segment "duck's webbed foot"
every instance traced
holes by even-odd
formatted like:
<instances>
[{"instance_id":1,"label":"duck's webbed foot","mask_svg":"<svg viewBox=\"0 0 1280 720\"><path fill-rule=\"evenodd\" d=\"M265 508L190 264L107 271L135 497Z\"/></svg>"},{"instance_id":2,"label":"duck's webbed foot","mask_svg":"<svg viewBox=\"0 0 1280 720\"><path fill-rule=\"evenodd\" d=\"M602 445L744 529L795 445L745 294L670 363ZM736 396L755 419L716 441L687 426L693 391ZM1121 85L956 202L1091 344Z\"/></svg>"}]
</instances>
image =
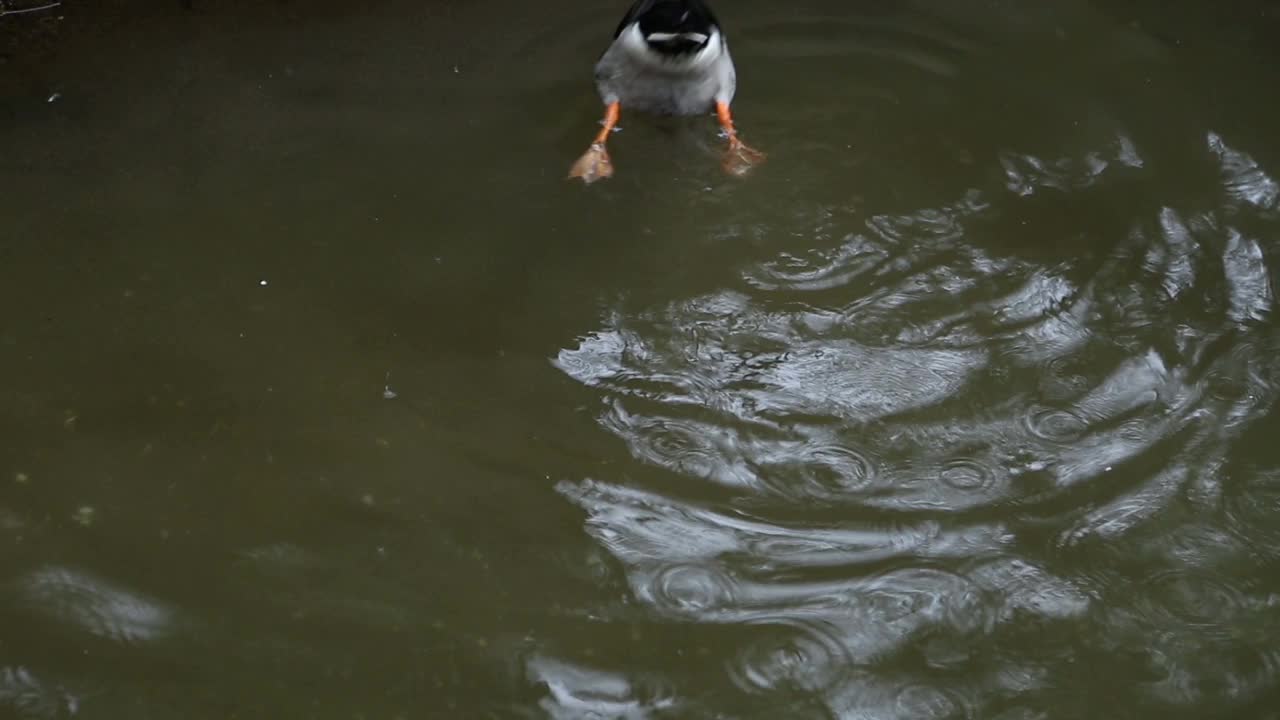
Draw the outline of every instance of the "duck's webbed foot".
<instances>
[{"instance_id":1,"label":"duck's webbed foot","mask_svg":"<svg viewBox=\"0 0 1280 720\"><path fill-rule=\"evenodd\" d=\"M722 167L726 173L739 177L748 173L753 167L762 163L768 157L765 153L750 147L740 140L733 123L729 105L724 102L716 102L716 108L718 119L722 129L728 138L728 145L722 163Z\"/></svg>"},{"instance_id":2,"label":"duck's webbed foot","mask_svg":"<svg viewBox=\"0 0 1280 720\"><path fill-rule=\"evenodd\" d=\"M607 104L602 129L585 153L571 166L568 178L581 178L585 183L589 184L597 180L613 176L613 166L606 147L607 140L617 123L619 118L620 110L618 101Z\"/></svg>"},{"instance_id":3,"label":"duck's webbed foot","mask_svg":"<svg viewBox=\"0 0 1280 720\"><path fill-rule=\"evenodd\" d=\"M613 168L610 157L604 143L594 142L589 148L572 166L569 172L568 178L580 178L587 184L612 176Z\"/></svg>"}]
</instances>

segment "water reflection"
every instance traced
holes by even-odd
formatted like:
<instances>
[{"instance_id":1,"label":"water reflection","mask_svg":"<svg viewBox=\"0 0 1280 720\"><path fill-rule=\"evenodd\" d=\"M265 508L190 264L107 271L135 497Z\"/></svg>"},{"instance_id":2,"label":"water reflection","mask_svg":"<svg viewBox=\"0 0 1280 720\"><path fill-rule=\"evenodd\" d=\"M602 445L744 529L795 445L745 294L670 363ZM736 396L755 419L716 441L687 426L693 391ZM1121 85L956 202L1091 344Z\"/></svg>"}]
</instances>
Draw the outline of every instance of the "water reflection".
<instances>
[{"instance_id":1,"label":"water reflection","mask_svg":"<svg viewBox=\"0 0 1280 720\"><path fill-rule=\"evenodd\" d=\"M534 655L528 662L528 679L547 688L549 694L538 705L554 720L566 720L591 717L608 718L619 720L641 720L676 707L675 699L660 687L646 687L620 673L612 673L576 665L546 656Z\"/></svg>"},{"instance_id":2,"label":"water reflection","mask_svg":"<svg viewBox=\"0 0 1280 720\"><path fill-rule=\"evenodd\" d=\"M2 667L0 671L0 703L25 717L54 718L77 714L80 704L77 696L58 686L44 680L24 667Z\"/></svg>"},{"instance_id":3,"label":"water reflection","mask_svg":"<svg viewBox=\"0 0 1280 720\"><path fill-rule=\"evenodd\" d=\"M603 397L598 423L659 475L561 482L559 491L586 512L586 530L624 569L630 597L669 622L730 625L741 630L739 648L722 672L743 693L817 698L836 717L981 717L1011 705L1000 717L1035 717L1065 663L1084 661L1090 654L1141 648L1145 695L1170 706L1243 697L1275 681L1276 653L1251 634L1280 610L1278 598L1223 570L1275 548L1248 547L1236 534L1258 509L1235 498L1221 517L1222 471L1235 441L1275 399L1275 341L1264 323L1272 309L1271 271L1261 244L1242 229L1274 214L1276 184L1247 155L1210 133L1203 148L1219 162L1221 202L1212 208L1166 206L1132 217L1127 234L1100 262L1045 261L984 249L981 229L1020 197L1082 189L1145 166L1136 143L1125 136L1076 156L1047 159L1002 152L1005 187L973 190L955 202L902 215L874 215L827 246L787 252L743 268L737 287L605 316L603 325L559 353L554 366ZM1071 643L1011 652L1002 638L1068 621L1083 631ZM1212 519L1168 535L1169 519L1190 512Z\"/></svg>"},{"instance_id":4,"label":"water reflection","mask_svg":"<svg viewBox=\"0 0 1280 720\"><path fill-rule=\"evenodd\" d=\"M17 591L19 603L33 612L44 615L58 624L77 628L90 634L128 644L141 643L158 639L168 633L174 623L171 611L154 601L134 594L83 572L57 567L36 571L19 581Z\"/></svg>"}]
</instances>

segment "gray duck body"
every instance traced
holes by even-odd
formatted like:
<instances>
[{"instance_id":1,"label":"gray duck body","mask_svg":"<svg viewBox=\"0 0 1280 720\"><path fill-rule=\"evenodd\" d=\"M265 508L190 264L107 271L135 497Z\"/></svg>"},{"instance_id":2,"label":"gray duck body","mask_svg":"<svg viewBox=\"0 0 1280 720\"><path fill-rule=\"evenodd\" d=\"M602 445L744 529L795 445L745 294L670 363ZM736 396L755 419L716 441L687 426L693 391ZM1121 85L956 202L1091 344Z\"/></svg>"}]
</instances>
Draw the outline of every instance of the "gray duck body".
<instances>
[{"instance_id":1,"label":"gray duck body","mask_svg":"<svg viewBox=\"0 0 1280 720\"><path fill-rule=\"evenodd\" d=\"M725 37L714 18L701 0L638 0L620 24L613 41L595 64L595 84L602 101L607 105L617 101L622 108L661 115L693 115L711 112L717 102L730 103L736 90L736 72Z\"/></svg>"}]
</instances>

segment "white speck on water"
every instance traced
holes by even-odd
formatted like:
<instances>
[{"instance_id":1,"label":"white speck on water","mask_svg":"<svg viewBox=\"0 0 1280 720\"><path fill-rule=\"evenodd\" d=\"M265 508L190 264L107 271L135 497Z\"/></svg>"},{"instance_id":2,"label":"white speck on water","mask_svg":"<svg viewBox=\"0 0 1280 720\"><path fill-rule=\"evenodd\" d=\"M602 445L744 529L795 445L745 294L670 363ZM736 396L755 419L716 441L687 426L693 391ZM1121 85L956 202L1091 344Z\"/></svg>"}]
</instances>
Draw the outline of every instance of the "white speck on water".
<instances>
[{"instance_id":1,"label":"white speck on water","mask_svg":"<svg viewBox=\"0 0 1280 720\"><path fill-rule=\"evenodd\" d=\"M61 93L57 92L53 92L47 99L47 103L52 103L62 98Z\"/></svg>"},{"instance_id":2,"label":"white speck on water","mask_svg":"<svg viewBox=\"0 0 1280 720\"><path fill-rule=\"evenodd\" d=\"M1106 466L1104 469L1105 472L1111 472L1112 470L1112 466Z\"/></svg>"},{"instance_id":3,"label":"white speck on water","mask_svg":"<svg viewBox=\"0 0 1280 720\"><path fill-rule=\"evenodd\" d=\"M263 287L267 286L268 285L268 281L264 279L259 281L259 285Z\"/></svg>"},{"instance_id":4,"label":"white speck on water","mask_svg":"<svg viewBox=\"0 0 1280 720\"><path fill-rule=\"evenodd\" d=\"M86 505L78 508L73 518L78 524L87 527L93 524L94 518L96 512L94 508Z\"/></svg>"}]
</instances>

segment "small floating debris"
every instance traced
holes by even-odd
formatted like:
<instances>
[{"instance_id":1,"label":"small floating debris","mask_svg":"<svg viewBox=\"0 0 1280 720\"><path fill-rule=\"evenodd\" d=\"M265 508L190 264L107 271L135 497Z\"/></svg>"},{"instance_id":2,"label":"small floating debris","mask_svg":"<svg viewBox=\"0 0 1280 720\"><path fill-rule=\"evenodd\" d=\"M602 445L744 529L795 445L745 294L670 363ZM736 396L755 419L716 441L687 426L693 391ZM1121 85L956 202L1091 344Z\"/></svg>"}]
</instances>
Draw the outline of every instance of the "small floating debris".
<instances>
[{"instance_id":1,"label":"small floating debris","mask_svg":"<svg viewBox=\"0 0 1280 720\"><path fill-rule=\"evenodd\" d=\"M73 520L84 527L88 527L92 525L97 511L91 506L86 505L79 507L73 516Z\"/></svg>"},{"instance_id":2,"label":"small floating debris","mask_svg":"<svg viewBox=\"0 0 1280 720\"><path fill-rule=\"evenodd\" d=\"M22 472L16 472L14 478L14 482L18 484L28 484L30 481L30 477L26 473Z\"/></svg>"}]
</instances>

